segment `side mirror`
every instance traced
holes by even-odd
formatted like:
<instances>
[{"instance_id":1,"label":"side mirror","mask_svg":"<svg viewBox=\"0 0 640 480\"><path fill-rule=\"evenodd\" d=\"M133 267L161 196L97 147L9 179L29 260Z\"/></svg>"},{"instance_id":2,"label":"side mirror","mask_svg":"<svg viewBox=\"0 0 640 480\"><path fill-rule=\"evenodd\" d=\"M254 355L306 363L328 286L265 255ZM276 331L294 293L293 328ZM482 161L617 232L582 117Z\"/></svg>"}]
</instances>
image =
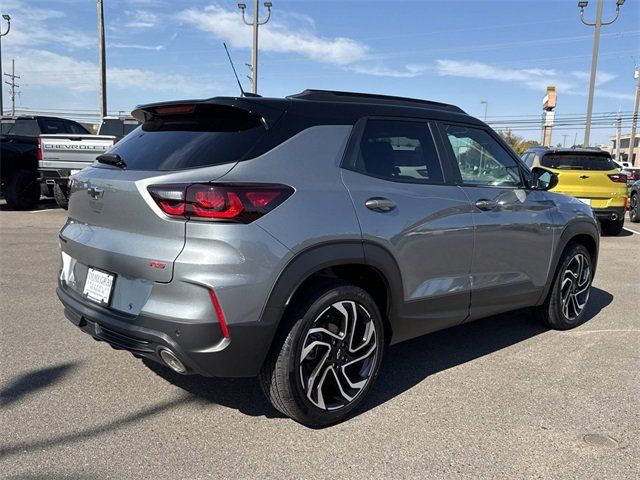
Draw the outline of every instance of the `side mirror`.
<instances>
[{"instance_id":1,"label":"side mirror","mask_svg":"<svg viewBox=\"0 0 640 480\"><path fill-rule=\"evenodd\" d=\"M531 172L532 172L532 188L536 190L547 191L552 189L557 186L558 182L558 176L554 173L540 167L534 167Z\"/></svg>"}]
</instances>

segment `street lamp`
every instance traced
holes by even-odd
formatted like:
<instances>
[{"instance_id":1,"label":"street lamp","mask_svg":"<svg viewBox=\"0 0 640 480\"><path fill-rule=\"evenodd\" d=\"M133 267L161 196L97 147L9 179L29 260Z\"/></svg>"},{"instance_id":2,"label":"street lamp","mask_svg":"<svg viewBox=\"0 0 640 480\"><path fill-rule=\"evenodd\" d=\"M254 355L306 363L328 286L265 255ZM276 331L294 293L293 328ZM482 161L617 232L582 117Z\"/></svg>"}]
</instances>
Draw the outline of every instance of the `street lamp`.
<instances>
[{"instance_id":1,"label":"street lamp","mask_svg":"<svg viewBox=\"0 0 640 480\"><path fill-rule=\"evenodd\" d=\"M257 95L258 65L258 27L265 24L269 21L271 14L271 7L273 6L272 2L264 2L264 6L268 9L267 18L263 21L259 20L259 0L253 0L253 17L251 21L248 21L245 16L247 5L244 3L238 3L238 7L242 13L242 19L245 24L253 27L253 42L251 68L252 92Z\"/></svg>"},{"instance_id":2,"label":"street lamp","mask_svg":"<svg viewBox=\"0 0 640 480\"><path fill-rule=\"evenodd\" d=\"M482 100L481 99L480 104L484 104L484 121L486 124L487 119L487 115L488 105L489 102L486 100Z\"/></svg>"},{"instance_id":3,"label":"street lamp","mask_svg":"<svg viewBox=\"0 0 640 480\"><path fill-rule=\"evenodd\" d=\"M1 41L2 37L8 34L10 30L11 25L10 21L11 19L10 15L6 14L2 14L2 18L7 22L7 27L6 31L2 34L2 29L0 24L0 118L3 114L3 92L2 81L3 75L2 64Z\"/></svg>"},{"instance_id":4,"label":"street lamp","mask_svg":"<svg viewBox=\"0 0 640 480\"><path fill-rule=\"evenodd\" d=\"M588 98L587 109L586 125L585 129L584 146L589 146L590 142L590 134L594 92L595 86L599 45L600 33L601 26L609 25L615 22L619 17L620 7L624 4L625 0L616 0L616 9L614 19L604 22L602 20L603 0L598 0L596 11L596 19L594 23L589 22L584 19L584 10L588 5L588 1L582 0L577 3L580 10L580 19L584 25L595 27L594 34L593 54L592 59L590 79Z\"/></svg>"}]
</instances>

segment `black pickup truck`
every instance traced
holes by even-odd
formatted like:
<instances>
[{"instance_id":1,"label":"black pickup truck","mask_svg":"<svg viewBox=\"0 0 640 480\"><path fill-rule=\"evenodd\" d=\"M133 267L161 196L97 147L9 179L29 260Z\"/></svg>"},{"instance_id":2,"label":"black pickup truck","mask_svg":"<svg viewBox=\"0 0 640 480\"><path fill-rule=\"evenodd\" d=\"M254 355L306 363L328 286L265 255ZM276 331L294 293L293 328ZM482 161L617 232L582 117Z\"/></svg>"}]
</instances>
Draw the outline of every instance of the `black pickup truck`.
<instances>
[{"instance_id":1,"label":"black pickup truck","mask_svg":"<svg viewBox=\"0 0 640 480\"><path fill-rule=\"evenodd\" d=\"M88 130L79 123L64 118L41 116L18 116L16 117L3 117L0 121L0 190L10 208L18 210L27 210L35 207L40 197L41 189L38 177L38 161L42 153L39 135L59 133L66 134L89 134Z\"/></svg>"}]
</instances>

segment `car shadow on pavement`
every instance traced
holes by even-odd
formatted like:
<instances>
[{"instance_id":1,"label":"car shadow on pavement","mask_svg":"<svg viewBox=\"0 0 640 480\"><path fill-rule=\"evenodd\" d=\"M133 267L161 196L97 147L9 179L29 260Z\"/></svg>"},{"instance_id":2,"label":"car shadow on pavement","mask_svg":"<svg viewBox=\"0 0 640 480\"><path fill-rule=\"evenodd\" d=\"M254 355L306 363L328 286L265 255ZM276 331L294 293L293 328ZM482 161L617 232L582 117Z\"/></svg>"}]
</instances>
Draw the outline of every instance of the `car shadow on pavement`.
<instances>
[{"instance_id":1,"label":"car shadow on pavement","mask_svg":"<svg viewBox=\"0 0 640 480\"><path fill-rule=\"evenodd\" d=\"M437 332L389 347L385 353L380 373L374 386L359 413L365 412L392 399L413 387L429 376L493 353L548 331L548 328L536 320L528 308L498 315ZM613 295L593 286L585 315L586 323L612 302Z\"/></svg>"},{"instance_id":2,"label":"car shadow on pavement","mask_svg":"<svg viewBox=\"0 0 640 480\"><path fill-rule=\"evenodd\" d=\"M73 363L64 363L57 366L34 370L21 375L0 391L0 408L5 408L30 394L43 389L51 387L69 373L76 365Z\"/></svg>"},{"instance_id":3,"label":"car shadow on pavement","mask_svg":"<svg viewBox=\"0 0 640 480\"><path fill-rule=\"evenodd\" d=\"M256 378L218 378L204 377L197 375L181 375L174 372L167 367L151 360L143 359L143 363L151 370L165 380L204 401L235 409L246 415L255 416L265 416L269 418L285 418L282 414L273 408L263 395Z\"/></svg>"},{"instance_id":4,"label":"car shadow on pavement","mask_svg":"<svg viewBox=\"0 0 640 480\"><path fill-rule=\"evenodd\" d=\"M410 389L431 375L479 358L533 337L549 330L535 319L528 308L491 317L420 337L388 348L386 352L378 379L358 414L374 408ZM158 363L144 359L145 365L162 378L201 400L235 409L247 415L271 418L283 418L282 414L275 410L265 398L255 378L210 378L181 375ZM586 314L587 321L594 317L613 300L613 296L606 291L593 287Z\"/></svg>"}]
</instances>

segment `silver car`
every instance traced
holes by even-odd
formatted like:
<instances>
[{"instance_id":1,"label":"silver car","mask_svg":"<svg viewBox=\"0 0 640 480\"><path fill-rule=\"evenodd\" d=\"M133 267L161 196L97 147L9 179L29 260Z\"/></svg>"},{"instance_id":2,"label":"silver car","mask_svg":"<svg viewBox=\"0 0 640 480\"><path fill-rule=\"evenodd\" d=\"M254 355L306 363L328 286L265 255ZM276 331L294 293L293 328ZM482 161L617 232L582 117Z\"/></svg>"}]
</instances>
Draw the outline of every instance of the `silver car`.
<instances>
[{"instance_id":1,"label":"silver car","mask_svg":"<svg viewBox=\"0 0 640 480\"><path fill-rule=\"evenodd\" d=\"M582 323L598 256L599 232L590 207L573 198L549 192L558 178L541 168L530 171L492 129L454 106L427 101L376 95L309 90L283 99L249 97L163 103L139 107L132 113L143 124L72 179L68 219L60 233L62 264L57 291L67 318L90 336L136 355L157 361L180 373L210 376L258 376L262 389L276 409L305 425L319 427L342 421L361 403L373 385L387 345L505 311L530 306L550 328L569 329Z\"/></svg>"}]
</instances>

